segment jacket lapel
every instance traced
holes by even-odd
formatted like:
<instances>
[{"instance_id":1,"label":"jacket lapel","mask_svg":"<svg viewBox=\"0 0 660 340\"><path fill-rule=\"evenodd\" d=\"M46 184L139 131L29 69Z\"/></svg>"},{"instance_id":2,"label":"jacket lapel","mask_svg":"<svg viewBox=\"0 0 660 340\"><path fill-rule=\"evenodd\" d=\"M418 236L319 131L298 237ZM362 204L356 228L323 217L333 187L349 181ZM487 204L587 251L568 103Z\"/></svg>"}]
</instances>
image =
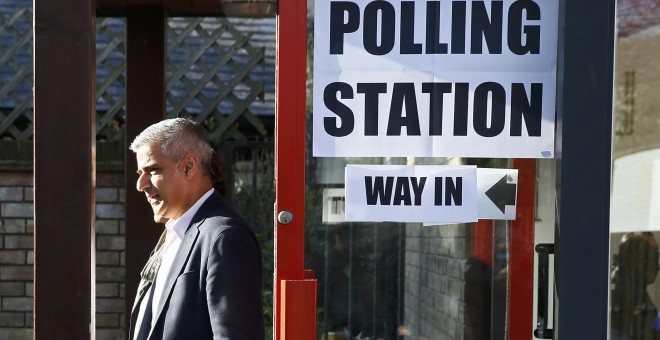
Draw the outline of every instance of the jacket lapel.
<instances>
[{"instance_id":1,"label":"jacket lapel","mask_svg":"<svg viewBox=\"0 0 660 340\"><path fill-rule=\"evenodd\" d=\"M199 233L198 226L202 223L200 222L193 224L185 233L171 267L169 274L167 275L163 290L159 303L156 315L154 317L158 320L161 316L163 309L170 297L172 289L176 280L181 273L189 257L196 240Z\"/></svg>"},{"instance_id":2,"label":"jacket lapel","mask_svg":"<svg viewBox=\"0 0 660 340\"><path fill-rule=\"evenodd\" d=\"M181 273L185 265L188 261L190 255L199 234L199 227L219 203L220 195L216 189L213 194L203 203L193 218L189 227L186 232L172 264L169 274L167 276L160 299L157 312L154 316L157 320L155 324L157 325L163 313L164 308L168 301L171 295L173 287L178 277ZM151 329L149 338L157 326Z\"/></svg>"}]
</instances>

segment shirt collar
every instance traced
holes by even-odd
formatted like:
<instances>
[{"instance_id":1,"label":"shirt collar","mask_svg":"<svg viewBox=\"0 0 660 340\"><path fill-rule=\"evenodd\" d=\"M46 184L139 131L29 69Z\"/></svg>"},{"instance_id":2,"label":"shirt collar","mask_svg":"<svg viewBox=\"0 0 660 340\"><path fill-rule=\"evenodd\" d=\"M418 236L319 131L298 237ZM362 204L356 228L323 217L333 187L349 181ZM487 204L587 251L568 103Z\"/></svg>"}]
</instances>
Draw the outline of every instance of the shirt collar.
<instances>
[{"instance_id":1,"label":"shirt collar","mask_svg":"<svg viewBox=\"0 0 660 340\"><path fill-rule=\"evenodd\" d=\"M201 206L211 195L214 191L214 188L212 188L208 191L197 200L180 218L175 220L171 219L166 222L165 227L170 230L174 230L179 239L182 239L189 226L194 216L197 212Z\"/></svg>"}]
</instances>

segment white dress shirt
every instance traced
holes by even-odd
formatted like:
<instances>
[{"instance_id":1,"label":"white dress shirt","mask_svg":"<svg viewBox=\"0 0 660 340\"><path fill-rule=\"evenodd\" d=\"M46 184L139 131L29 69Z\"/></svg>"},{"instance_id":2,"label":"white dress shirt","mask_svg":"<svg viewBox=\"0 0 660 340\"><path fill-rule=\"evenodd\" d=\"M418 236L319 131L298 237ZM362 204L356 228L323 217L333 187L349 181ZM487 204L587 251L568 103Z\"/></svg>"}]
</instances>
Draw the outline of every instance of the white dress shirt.
<instances>
[{"instance_id":1,"label":"white dress shirt","mask_svg":"<svg viewBox=\"0 0 660 340\"><path fill-rule=\"evenodd\" d=\"M136 339L139 332L147 305L148 297L151 293L151 289L154 289L152 304L152 322L151 329L153 330L157 317L157 312L165 283L178 250L185 233L194 216L205 201L210 197L214 190L213 187L197 200L195 204L188 209L180 218L175 220L171 219L165 224L166 230L166 238L163 245L163 254L161 263L156 276L156 283L146 292L141 304L136 322L136 329L134 333L134 339Z\"/></svg>"}]
</instances>

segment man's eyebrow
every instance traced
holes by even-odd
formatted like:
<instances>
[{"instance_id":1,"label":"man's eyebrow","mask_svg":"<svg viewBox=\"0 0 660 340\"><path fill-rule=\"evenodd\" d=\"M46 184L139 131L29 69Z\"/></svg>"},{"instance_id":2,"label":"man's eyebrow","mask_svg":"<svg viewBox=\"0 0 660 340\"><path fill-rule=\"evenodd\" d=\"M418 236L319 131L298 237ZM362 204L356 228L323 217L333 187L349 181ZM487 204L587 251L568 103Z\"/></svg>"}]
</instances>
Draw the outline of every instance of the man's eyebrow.
<instances>
[{"instance_id":1,"label":"man's eyebrow","mask_svg":"<svg viewBox=\"0 0 660 340\"><path fill-rule=\"evenodd\" d=\"M150 162L137 169L136 173L139 174L145 169L153 168L157 166L157 163L155 162Z\"/></svg>"}]
</instances>

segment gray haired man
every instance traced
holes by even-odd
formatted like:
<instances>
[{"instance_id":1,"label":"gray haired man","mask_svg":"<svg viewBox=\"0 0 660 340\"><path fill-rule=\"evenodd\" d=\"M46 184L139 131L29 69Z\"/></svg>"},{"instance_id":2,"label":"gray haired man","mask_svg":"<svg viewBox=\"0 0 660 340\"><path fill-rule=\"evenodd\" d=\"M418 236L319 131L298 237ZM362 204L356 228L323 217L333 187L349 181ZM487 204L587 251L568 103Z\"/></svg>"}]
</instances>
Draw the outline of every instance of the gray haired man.
<instances>
[{"instance_id":1,"label":"gray haired man","mask_svg":"<svg viewBox=\"0 0 660 340\"><path fill-rule=\"evenodd\" d=\"M261 255L257 239L245 221L225 203L220 195L213 187L217 175L213 149L196 123L188 119L176 118L162 121L147 128L132 142L130 149L136 154L138 174L137 190L144 193L157 221L167 221L165 231L143 271L141 281L131 315L130 339L264 339L261 289L262 271Z\"/></svg>"}]
</instances>

